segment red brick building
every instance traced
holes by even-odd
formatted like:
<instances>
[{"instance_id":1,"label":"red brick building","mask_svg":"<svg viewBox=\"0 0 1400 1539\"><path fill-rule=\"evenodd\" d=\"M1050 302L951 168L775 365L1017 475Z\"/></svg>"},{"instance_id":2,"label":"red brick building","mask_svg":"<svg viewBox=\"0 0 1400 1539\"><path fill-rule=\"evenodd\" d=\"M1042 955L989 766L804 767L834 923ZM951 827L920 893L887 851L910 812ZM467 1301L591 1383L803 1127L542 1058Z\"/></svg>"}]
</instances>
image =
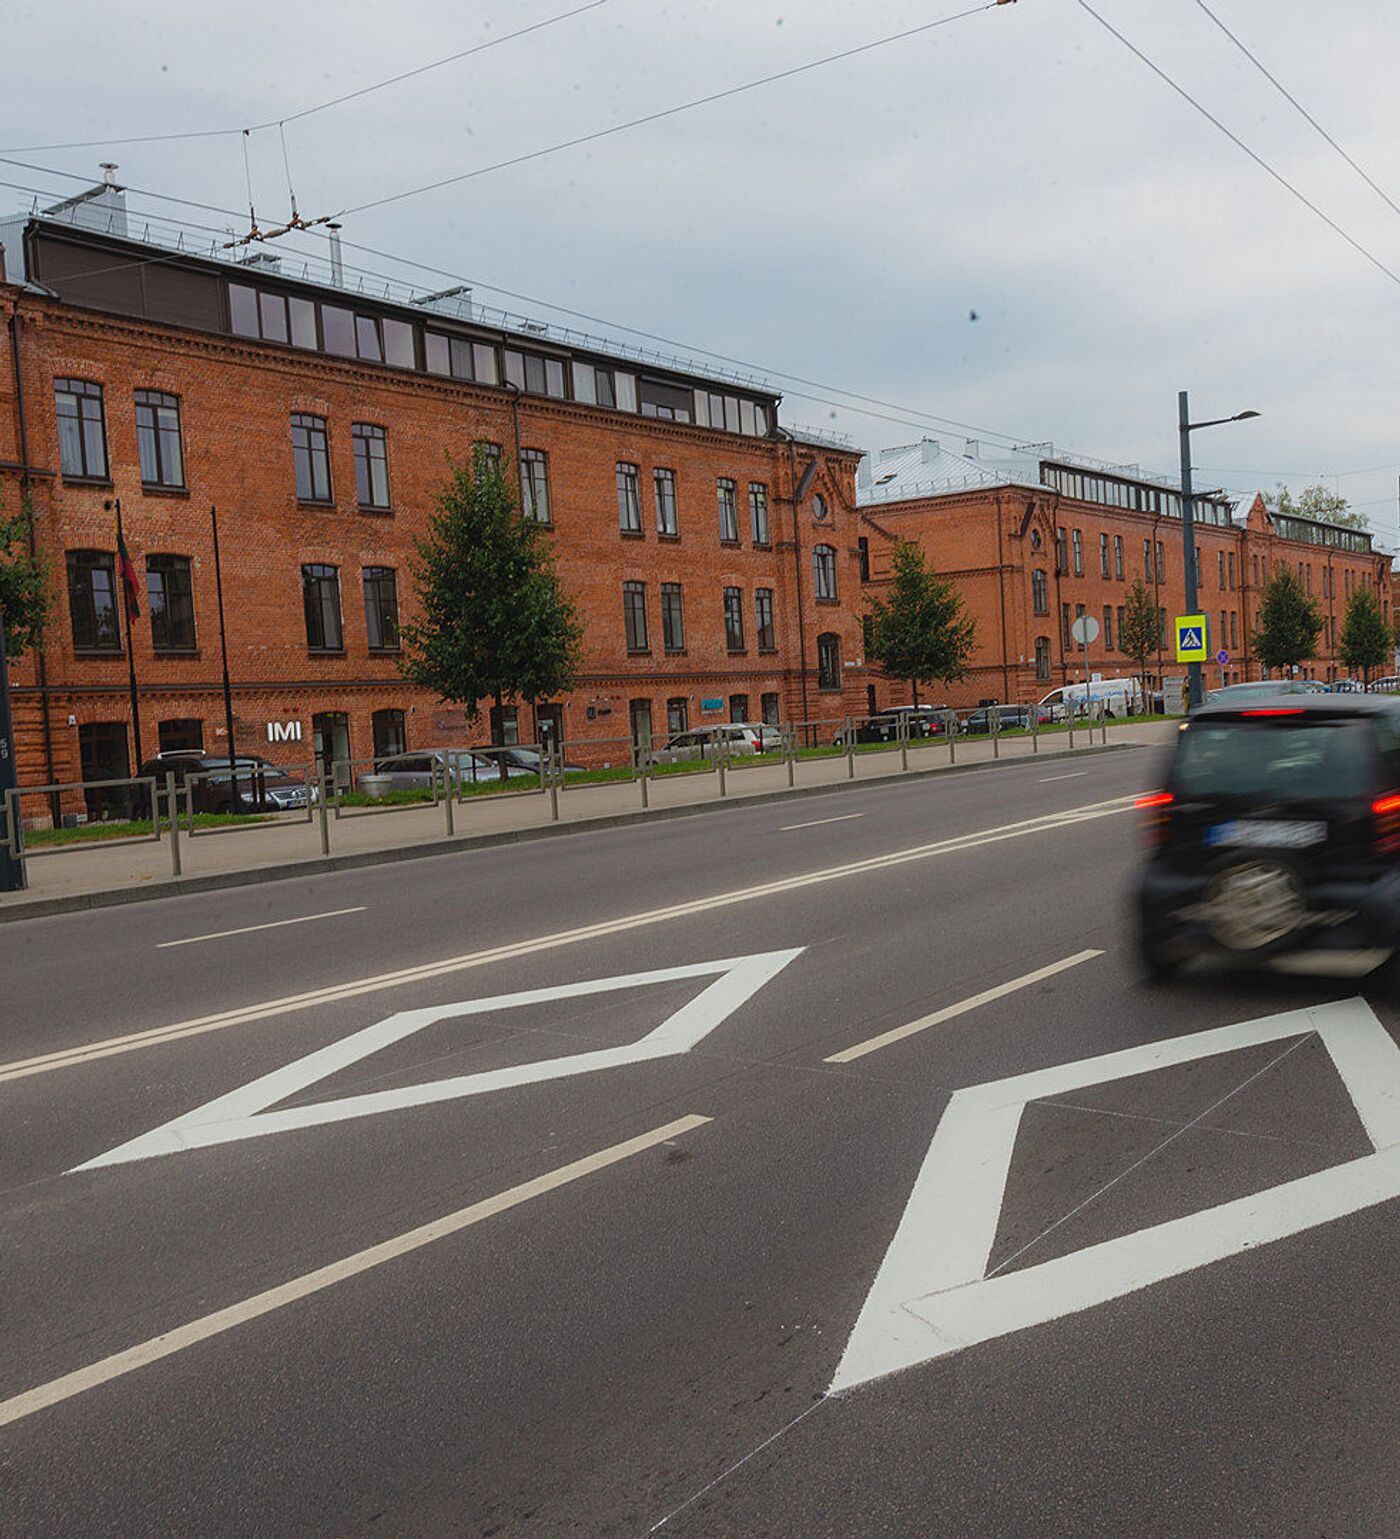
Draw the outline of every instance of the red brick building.
<instances>
[{"instance_id":1,"label":"red brick building","mask_svg":"<svg viewBox=\"0 0 1400 1539\"><path fill-rule=\"evenodd\" d=\"M1169 619L1185 611L1180 496L1170 483L1144 475L1138 467L1097 464L1058 454L1047 444L997 452L970 441L954 448L928 438L913 446L882 451L862 461L857 479L871 582L884 580L894 538L919 540L935 568L956 580L977 623L977 650L969 677L947 691L949 704L1039 700L1059 685L1083 679L1082 653L1068 633L1077 615L1090 614L1100 623L1100 637L1089 649L1089 670L1108 679L1131 676L1134 665L1117 645L1125 596L1134 578L1143 578L1164 617L1160 648L1151 668L1154 685L1185 670L1174 661ZM1390 617L1390 556L1373 549L1369 533L1272 513L1259 496L1240 498L1209 490L1195 500L1199 609L1209 617L1211 650L1230 653L1222 675L1230 683L1263 676L1250 648L1263 587L1280 562L1292 564L1326 617L1319 654L1302 670L1305 676L1329 681L1347 673L1336 649L1347 601L1359 583L1371 584ZM907 699L908 685L892 680L877 686L881 705ZM1206 679L1218 684L1223 671L1211 662Z\"/></svg>"},{"instance_id":2,"label":"red brick building","mask_svg":"<svg viewBox=\"0 0 1400 1539\"><path fill-rule=\"evenodd\" d=\"M334 272L185 251L130 238L119 188L105 187L57 211L0 225L6 267L0 286L0 504L32 507L35 544L50 566L55 605L42 653L12 667L21 783L35 785L130 772L136 758L128 700L128 646L137 671L141 754L190 745L226 751L210 507L217 506L237 748L284 760L369 758L404 748L559 736L571 758L626 760L626 736L743 719L827 719L863 709L855 450L782 430L772 389L484 310L463 291L427 298L366 296ZM480 442L520 468L525 511L543 524L586 627L584 672L567 699L511 703L503 719L475 724L399 677L398 628L415 610L409 562L451 458L465 460ZM128 635L117 598L113 507L118 498L143 610ZM799 507L793 490L813 467Z\"/></svg>"}]
</instances>

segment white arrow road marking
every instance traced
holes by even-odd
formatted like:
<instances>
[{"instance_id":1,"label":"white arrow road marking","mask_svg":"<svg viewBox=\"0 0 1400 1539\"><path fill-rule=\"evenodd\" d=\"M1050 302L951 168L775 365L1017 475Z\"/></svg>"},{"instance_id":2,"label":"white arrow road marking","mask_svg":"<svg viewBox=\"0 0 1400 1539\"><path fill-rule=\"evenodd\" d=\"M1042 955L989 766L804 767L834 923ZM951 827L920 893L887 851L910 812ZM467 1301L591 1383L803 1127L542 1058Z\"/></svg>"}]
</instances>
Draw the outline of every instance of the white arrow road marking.
<instances>
[{"instance_id":1,"label":"white arrow road marking","mask_svg":"<svg viewBox=\"0 0 1400 1539\"><path fill-rule=\"evenodd\" d=\"M1305 1009L1133 1048L960 1090L952 1097L935 1134L892 1244L886 1253L833 1380L832 1391L841 1391L1017 1330L1060 1318L1215 1261L1400 1196L1400 1050L1363 999ZM1375 1152L1264 1191L1013 1272L986 1277L1022 1111L1027 1102L1316 1031L1350 1096Z\"/></svg>"},{"instance_id":2,"label":"white arrow road marking","mask_svg":"<svg viewBox=\"0 0 1400 1539\"><path fill-rule=\"evenodd\" d=\"M74 1168L82 1171L165 1154L466 1097L633 1064L688 1052L795 958L803 947L574 983L400 1012L259 1078ZM634 1043L275 1111L267 1108L436 1022L508 1009L715 975L717 980Z\"/></svg>"},{"instance_id":3,"label":"white arrow road marking","mask_svg":"<svg viewBox=\"0 0 1400 1539\"><path fill-rule=\"evenodd\" d=\"M355 1253L227 1307L167 1331L144 1342L0 1402L0 1428L370 1270L646 1150L669 1141L710 1122L711 1118L692 1114L585 1157L481 1201Z\"/></svg>"}]
</instances>

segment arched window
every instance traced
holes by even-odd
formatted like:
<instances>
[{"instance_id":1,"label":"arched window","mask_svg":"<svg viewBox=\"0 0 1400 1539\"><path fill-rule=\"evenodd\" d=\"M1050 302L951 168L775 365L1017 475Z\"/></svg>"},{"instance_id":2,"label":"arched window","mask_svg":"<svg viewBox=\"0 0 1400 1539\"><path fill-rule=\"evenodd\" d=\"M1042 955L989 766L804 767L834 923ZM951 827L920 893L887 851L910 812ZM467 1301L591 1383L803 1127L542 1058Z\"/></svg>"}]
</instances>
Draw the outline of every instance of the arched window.
<instances>
[{"instance_id":1,"label":"arched window","mask_svg":"<svg viewBox=\"0 0 1400 1539\"><path fill-rule=\"evenodd\" d=\"M814 595L819 600L837 600L836 555L834 547L824 544L818 544L813 551L814 575Z\"/></svg>"},{"instance_id":2,"label":"arched window","mask_svg":"<svg viewBox=\"0 0 1400 1539\"><path fill-rule=\"evenodd\" d=\"M1050 638L1043 636L1038 636L1035 641L1035 675L1038 680L1048 680L1051 676L1051 647Z\"/></svg>"},{"instance_id":3,"label":"arched window","mask_svg":"<svg viewBox=\"0 0 1400 1539\"><path fill-rule=\"evenodd\" d=\"M817 639L818 688L823 689L839 689L841 685L840 637L835 633L822 633Z\"/></svg>"},{"instance_id":4,"label":"arched window","mask_svg":"<svg viewBox=\"0 0 1400 1539\"><path fill-rule=\"evenodd\" d=\"M1032 571L1032 587L1033 609L1034 614L1040 615L1049 614L1047 572L1038 568Z\"/></svg>"}]
</instances>

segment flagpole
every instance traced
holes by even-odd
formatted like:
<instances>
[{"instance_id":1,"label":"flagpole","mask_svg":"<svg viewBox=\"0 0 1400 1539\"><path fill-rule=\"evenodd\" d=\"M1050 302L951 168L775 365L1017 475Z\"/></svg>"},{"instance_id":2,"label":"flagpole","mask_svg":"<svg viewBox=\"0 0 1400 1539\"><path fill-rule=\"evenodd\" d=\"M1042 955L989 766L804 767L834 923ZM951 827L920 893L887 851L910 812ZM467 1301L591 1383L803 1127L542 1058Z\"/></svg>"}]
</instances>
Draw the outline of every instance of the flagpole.
<instances>
[{"instance_id":1,"label":"flagpole","mask_svg":"<svg viewBox=\"0 0 1400 1539\"><path fill-rule=\"evenodd\" d=\"M121 571L117 574L121 595L118 607L123 620L129 675L129 697L135 755L133 773L137 773L144 762L138 704L138 691L134 655L134 635L128 601L125 573ZM114 499L119 560L125 550L120 497Z\"/></svg>"},{"instance_id":2,"label":"flagpole","mask_svg":"<svg viewBox=\"0 0 1400 1539\"><path fill-rule=\"evenodd\" d=\"M237 794L237 785L233 713L227 651L217 511L216 505L211 505L211 520L213 539L213 551L222 665L222 681L228 752L230 762L231 794L236 810Z\"/></svg>"}]
</instances>

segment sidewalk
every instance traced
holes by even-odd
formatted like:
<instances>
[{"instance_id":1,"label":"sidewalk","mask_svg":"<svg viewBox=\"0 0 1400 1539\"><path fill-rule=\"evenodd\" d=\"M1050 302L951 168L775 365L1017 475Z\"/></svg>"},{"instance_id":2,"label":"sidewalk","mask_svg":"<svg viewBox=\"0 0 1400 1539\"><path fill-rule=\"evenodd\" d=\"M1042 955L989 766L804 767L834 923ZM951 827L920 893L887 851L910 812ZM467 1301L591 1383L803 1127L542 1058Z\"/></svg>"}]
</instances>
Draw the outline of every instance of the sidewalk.
<instances>
[{"instance_id":1,"label":"sidewalk","mask_svg":"<svg viewBox=\"0 0 1400 1539\"><path fill-rule=\"evenodd\" d=\"M650 819L718 811L724 807L836 791L844 787L959 771L1029 760L1050 763L1103 750L1103 733L1076 732L1072 751L1065 733L1042 736L1035 756L1030 738L1006 738L994 746L989 740L957 739L954 766L949 763L949 743L935 739L910 744L908 772L902 770L899 750L856 753L853 779L845 756L796 761L791 789L785 762L747 762L728 768L723 801L715 771L650 780L644 810L640 781L562 787L558 795L558 821L553 820L551 795L537 791L477 797L453 804L451 835L442 803L385 810L347 809L339 819L328 809L329 856L322 855L319 817L179 836L182 875L174 876L171 840L71 847L27 858L29 886L25 892L0 895L0 921L327 870L347 868ZM1108 747L1167 743L1176 726L1171 721L1108 726Z\"/></svg>"}]
</instances>

